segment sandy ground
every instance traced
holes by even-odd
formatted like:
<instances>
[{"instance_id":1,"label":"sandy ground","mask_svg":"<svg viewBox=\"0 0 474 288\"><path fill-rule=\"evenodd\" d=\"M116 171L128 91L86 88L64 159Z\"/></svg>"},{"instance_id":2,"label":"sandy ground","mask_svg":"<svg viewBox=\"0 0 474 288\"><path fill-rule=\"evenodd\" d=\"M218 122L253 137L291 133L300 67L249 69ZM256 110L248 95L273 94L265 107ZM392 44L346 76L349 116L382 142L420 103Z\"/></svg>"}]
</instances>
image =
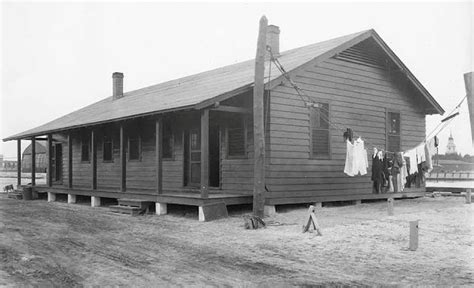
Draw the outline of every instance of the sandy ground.
<instances>
[{"instance_id":1,"label":"sandy ground","mask_svg":"<svg viewBox=\"0 0 474 288\"><path fill-rule=\"evenodd\" d=\"M232 210L229 218L206 223L197 222L196 209L176 210L171 215L161 216L152 215L133 217L114 214L104 207L94 208L85 205L56 202L11 200L0 194L0 286L15 286L28 285L72 287L85 285L116 286L211 286L268 287L307 286L346 286L411 285L474 286L473 205L464 204L464 199L459 197L426 198L395 201L395 216L387 216L385 202L366 203L356 206L324 207L316 212L324 235L319 237L314 233L300 233L308 215L305 206L286 206L275 216L266 220L270 225L266 229L248 230L243 229L242 214L248 212L247 208ZM419 250L408 251L409 231L408 221L420 219Z\"/></svg>"}]
</instances>

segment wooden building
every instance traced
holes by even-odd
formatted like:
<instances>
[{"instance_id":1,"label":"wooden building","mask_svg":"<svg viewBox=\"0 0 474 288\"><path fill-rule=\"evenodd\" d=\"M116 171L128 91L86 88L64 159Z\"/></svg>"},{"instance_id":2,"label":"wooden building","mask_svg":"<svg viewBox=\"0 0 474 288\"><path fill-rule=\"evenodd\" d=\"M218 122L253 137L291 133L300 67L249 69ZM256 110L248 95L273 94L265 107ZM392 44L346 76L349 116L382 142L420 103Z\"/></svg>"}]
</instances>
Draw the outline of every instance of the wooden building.
<instances>
[{"instance_id":1,"label":"wooden building","mask_svg":"<svg viewBox=\"0 0 474 288\"><path fill-rule=\"evenodd\" d=\"M199 212L210 203L223 202L228 205L252 202L254 174L254 139L252 105L255 60L247 61L137 90L123 93L123 73L113 73L113 95L98 102L36 128L8 137L3 141L33 139L46 136L49 152L48 186L35 188L40 191L92 196L95 203L101 197L134 199L157 202L157 214L166 213L166 203L200 206ZM303 99L267 56L265 63L265 96L264 100L265 138L265 204L269 210L281 204L353 200L423 195L424 188L408 189L402 193L388 194L373 194L370 175L351 177L343 174L346 150L342 132L327 123L326 118L339 127L350 128L366 140L379 148L402 151L416 146L425 139L425 114L444 114L442 108L373 29L283 52L279 51L279 28L270 24L267 31L267 44L293 81L309 99ZM308 100L314 107L307 108Z\"/></svg>"}]
</instances>

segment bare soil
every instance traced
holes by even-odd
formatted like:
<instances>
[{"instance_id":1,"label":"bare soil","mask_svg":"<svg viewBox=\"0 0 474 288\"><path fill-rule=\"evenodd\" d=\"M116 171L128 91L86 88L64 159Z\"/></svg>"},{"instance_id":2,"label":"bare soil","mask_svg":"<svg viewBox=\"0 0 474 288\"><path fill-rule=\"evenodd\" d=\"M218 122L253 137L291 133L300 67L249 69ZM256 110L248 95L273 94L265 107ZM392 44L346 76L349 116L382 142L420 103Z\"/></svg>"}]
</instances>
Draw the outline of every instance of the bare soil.
<instances>
[{"instance_id":1,"label":"bare soil","mask_svg":"<svg viewBox=\"0 0 474 288\"><path fill-rule=\"evenodd\" d=\"M56 202L11 200L0 194L0 286L58 286L62 287L85 286L243 286L247 287L320 286L357 286L404 285L474 286L473 205L464 204L464 199L459 197L425 198L395 201L395 216L387 216L386 202L368 203L356 206L324 207L316 212L324 236L318 236L314 233L302 233L302 226L307 220L307 208L303 206L283 206L277 215L266 220L269 225L266 229L248 230L243 229L242 213L249 212L245 208L234 210L229 218L205 223L198 222L194 209L182 209L175 213L163 216L150 215L134 217L111 213L106 207L94 208L85 205ZM408 251L409 220L420 220L418 251Z\"/></svg>"}]
</instances>

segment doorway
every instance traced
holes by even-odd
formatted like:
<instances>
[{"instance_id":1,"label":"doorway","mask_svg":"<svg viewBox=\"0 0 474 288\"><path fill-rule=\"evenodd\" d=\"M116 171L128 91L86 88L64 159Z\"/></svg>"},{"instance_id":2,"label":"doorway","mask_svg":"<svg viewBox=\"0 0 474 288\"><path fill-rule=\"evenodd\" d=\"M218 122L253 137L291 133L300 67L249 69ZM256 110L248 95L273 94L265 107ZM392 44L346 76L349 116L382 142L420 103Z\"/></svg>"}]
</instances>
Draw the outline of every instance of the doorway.
<instances>
[{"instance_id":1,"label":"doorway","mask_svg":"<svg viewBox=\"0 0 474 288\"><path fill-rule=\"evenodd\" d=\"M61 181L62 179L62 144L58 143L59 144L53 144L51 148L52 148L51 155L52 170L49 172L52 173L52 180L56 182Z\"/></svg>"},{"instance_id":2,"label":"doorway","mask_svg":"<svg viewBox=\"0 0 474 288\"><path fill-rule=\"evenodd\" d=\"M184 139L184 186L196 187L200 187L201 173L201 146L200 129L192 129L185 132ZM220 137L219 126L215 125L209 127L209 187L220 187Z\"/></svg>"}]
</instances>

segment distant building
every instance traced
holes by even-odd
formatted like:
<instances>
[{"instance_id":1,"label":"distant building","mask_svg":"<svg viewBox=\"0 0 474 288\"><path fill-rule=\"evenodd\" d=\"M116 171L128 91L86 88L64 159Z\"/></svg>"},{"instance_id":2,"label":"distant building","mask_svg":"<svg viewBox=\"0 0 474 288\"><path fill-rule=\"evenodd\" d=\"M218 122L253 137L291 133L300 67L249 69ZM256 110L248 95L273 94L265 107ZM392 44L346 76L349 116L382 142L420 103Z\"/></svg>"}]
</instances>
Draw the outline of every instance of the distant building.
<instances>
[{"instance_id":1,"label":"distant building","mask_svg":"<svg viewBox=\"0 0 474 288\"><path fill-rule=\"evenodd\" d=\"M45 173L47 168L47 154L46 147L40 143L36 142L35 148L36 172L39 173ZM31 158L32 153L31 144L23 151L22 158L22 172L31 172Z\"/></svg>"},{"instance_id":2,"label":"distant building","mask_svg":"<svg viewBox=\"0 0 474 288\"><path fill-rule=\"evenodd\" d=\"M455 143L454 145L454 140L451 131L449 138L448 137L448 142L446 152L445 154L448 155L453 154L457 154L456 147Z\"/></svg>"}]
</instances>

